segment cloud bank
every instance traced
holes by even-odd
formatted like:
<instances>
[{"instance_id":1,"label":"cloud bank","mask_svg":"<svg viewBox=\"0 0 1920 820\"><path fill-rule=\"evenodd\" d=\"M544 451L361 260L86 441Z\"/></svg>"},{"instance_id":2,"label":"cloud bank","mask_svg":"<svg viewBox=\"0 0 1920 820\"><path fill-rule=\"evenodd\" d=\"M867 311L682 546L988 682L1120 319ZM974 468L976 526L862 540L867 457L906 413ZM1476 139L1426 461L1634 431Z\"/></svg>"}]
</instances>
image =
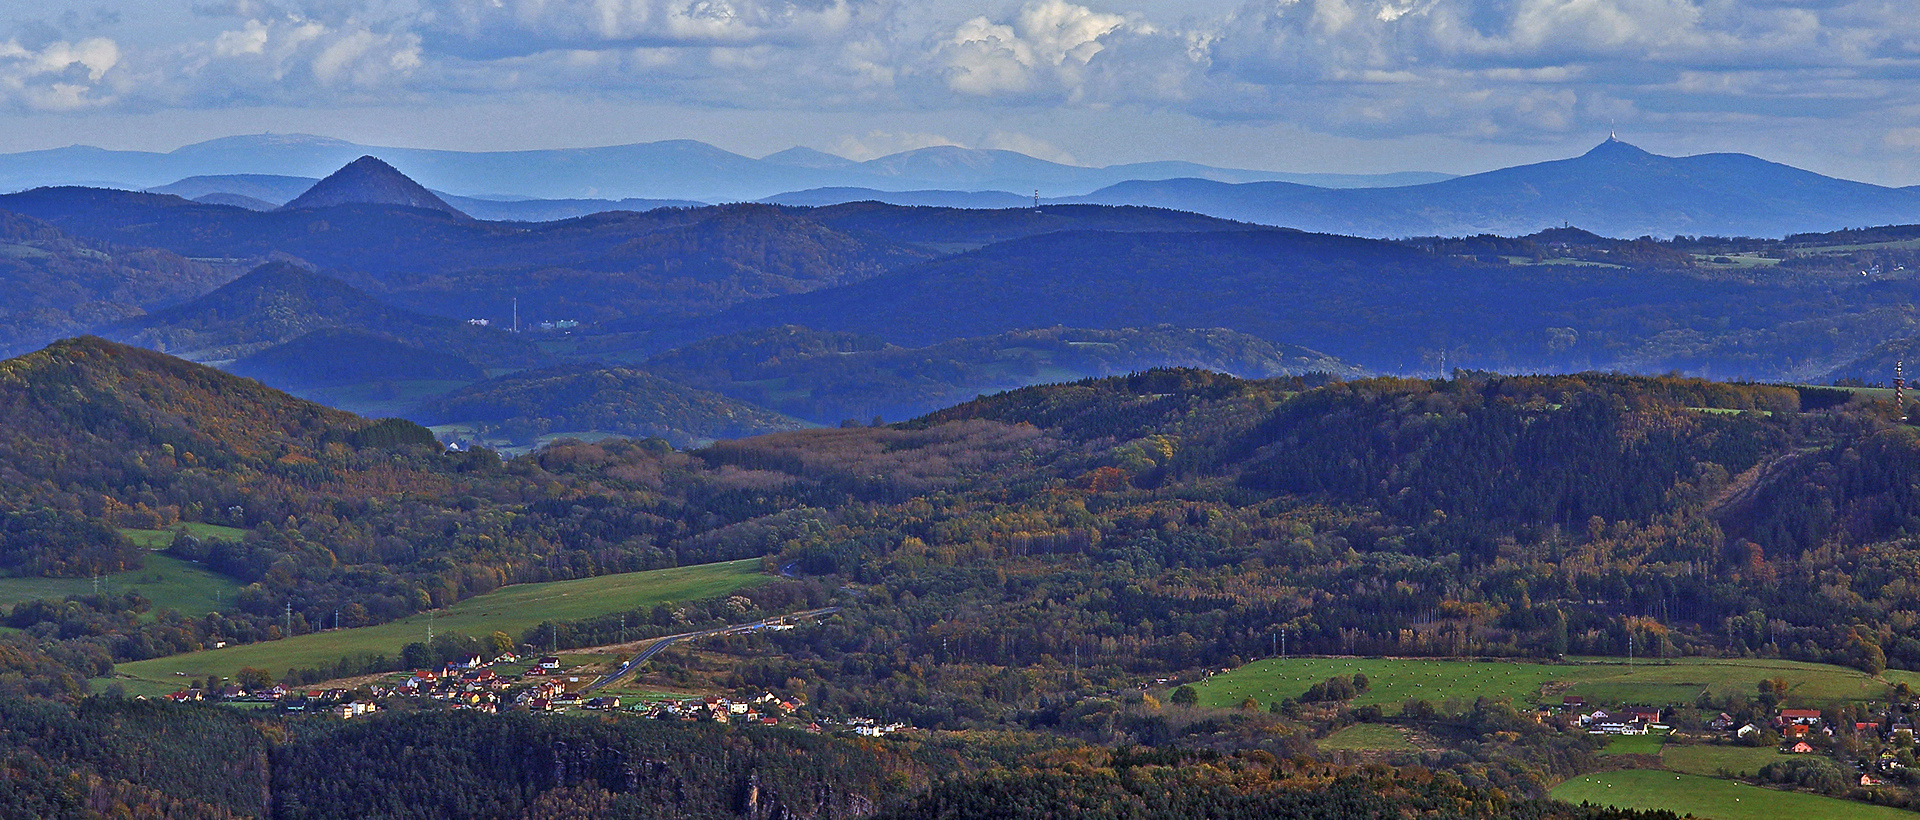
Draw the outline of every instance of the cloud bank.
<instances>
[{"instance_id":1,"label":"cloud bank","mask_svg":"<svg viewBox=\"0 0 1920 820\"><path fill-rule=\"evenodd\" d=\"M0 110L61 111L420 101L502 93L568 94L718 108L884 112L1140 109L1223 123L1282 123L1336 136L1381 137L1423 134L1478 140L1550 140L1613 122L1670 129L1865 117L1883 125L1887 146L1920 149L1908 119L1920 112L1920 18L1888 0L1263 0L1212 16L1185 16L1166 0L1139 0L1139 4L1030 0L988 11L910 5L901 0L207 0L166 36L146 36L108 12L23 23L0 35ZM869 137L874 144L915 140Z\"/></svg>"}]
</instances>

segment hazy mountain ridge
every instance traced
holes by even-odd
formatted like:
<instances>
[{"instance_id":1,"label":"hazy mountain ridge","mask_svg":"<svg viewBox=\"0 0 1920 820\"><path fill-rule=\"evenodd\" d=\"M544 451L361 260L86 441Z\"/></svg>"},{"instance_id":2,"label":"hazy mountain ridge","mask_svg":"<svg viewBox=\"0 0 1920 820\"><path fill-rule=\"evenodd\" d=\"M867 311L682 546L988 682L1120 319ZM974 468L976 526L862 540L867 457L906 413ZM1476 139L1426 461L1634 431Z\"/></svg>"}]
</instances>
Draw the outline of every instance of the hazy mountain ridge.
<instances>
[{"instance_id":1,"label":"hazy mountain ridge","mask_svg":"<svg viewBox=\"0 0 1920 820\"><path fill-rule=\"evenodd\" d=\"M1170 207L1234 219L1312 231L1374 237L1497 235L1519 235L1568 224L1613 237L1694 235L1771 236L1920 221L1920 192L1836 179L1741 154L1708 154L1678 158L1655 155L1611 138L1581 157L1513 167L1410 187L1332 190L1272 182L1230 184L1203 180L1129 181L1071 201Z\"/></svg>"},{"instance_id":2,"label":"hazy mountain ridge","mask_svg":"<svg viewBox=\"0 0 1920 820\"><path fill-rule=\"evenodd\" d=\"M162 153L106 150L81 146L0 156L0 191L73 184L154 187L197 175L262 174L320 177L362 155L372 154L403 168L428 187L481 198L504 195L550 199L659 199L715 202L750 201L787 192L828 187L867 187L882 190L1004 190L1018 195L1039 187L1047 197L1082 194L1133 178L1202 177L1238 182L1268 179L1316 180L1324 184L1401 182L1408 176L1321 175L1218 168L1190 163L1140 163L1093 168L1051 162L1012 152L943 146L911 150L858 163L806 148L753 159L688 139L596 148L479 152L363 146L329 138L300 135L257 135L223 138Z\"/></svg>"}]
</instances>

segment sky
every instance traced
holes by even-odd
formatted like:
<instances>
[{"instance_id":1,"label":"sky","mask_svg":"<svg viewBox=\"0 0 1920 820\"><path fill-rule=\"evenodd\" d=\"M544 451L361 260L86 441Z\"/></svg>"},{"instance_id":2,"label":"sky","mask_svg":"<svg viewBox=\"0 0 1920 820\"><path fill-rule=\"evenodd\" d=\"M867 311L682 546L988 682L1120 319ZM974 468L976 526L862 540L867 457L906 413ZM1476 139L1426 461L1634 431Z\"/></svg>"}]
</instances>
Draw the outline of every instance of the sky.
<instances>
[{"instance_id":1,"label":"sky","mask_svg":"<svg viewBox=\"0 0 1920 820\"><path fill-rule=\"evenodd\" d=\"M1477 171L1580 154L1610 133L1658 154L1743 152L1831 175L1890 185L1920 184L1920 21L1909 0L1034 0L980 3L945 0L38 0L0 8L0 153L79 144L154 151L236 134L308 133L385 146L497 151L695 139L754 157L798 145L863 159L932 144L1005 149L1088 166L1172 158L1228 167L1301 172Z\"/></svg>"}]
</instances>

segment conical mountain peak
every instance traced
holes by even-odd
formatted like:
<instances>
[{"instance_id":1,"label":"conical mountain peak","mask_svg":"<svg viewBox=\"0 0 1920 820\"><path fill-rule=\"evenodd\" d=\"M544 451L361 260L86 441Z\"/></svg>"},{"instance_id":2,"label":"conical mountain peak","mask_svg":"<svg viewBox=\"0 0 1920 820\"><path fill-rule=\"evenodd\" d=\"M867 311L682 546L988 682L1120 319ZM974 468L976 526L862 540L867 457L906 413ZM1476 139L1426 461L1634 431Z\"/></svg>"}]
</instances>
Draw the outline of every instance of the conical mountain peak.
<instances>
[{"instance_id":1,"label":"conical mountain peak","mask_svg":"<svg viewBox=\"0 0 1920 820\"><path fill-rule=\"evenodd\" d=\"M1615 136L1610 135L1607 139L1582 156L1589 158L1616 159L1632 159L1645 158L1654 155L1638 147L1619 139Z\"/></svg>"},{"instance_id":2,"label":"conical mountain peak","mask_svg":"<svg viewBox=\"0 0 1920 820\"><path fill-rule=\"evenodd\" d=\"M309 209L351 204L384 204L435 210L464 218L468 217L389 164L373 156L362 156L324 179L284 206L283 210Z\"/></svg>"}]
</instances>

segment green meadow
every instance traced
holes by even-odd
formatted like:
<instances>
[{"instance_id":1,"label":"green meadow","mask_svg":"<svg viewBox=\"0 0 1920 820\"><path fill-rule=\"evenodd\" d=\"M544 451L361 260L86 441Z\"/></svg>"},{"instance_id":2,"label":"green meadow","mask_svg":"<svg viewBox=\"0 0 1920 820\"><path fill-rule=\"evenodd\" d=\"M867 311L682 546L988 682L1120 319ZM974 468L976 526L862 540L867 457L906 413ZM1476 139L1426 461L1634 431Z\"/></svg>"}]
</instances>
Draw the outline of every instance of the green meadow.
<instances>
[{"instance_id":1,"label":"green meadow","mask_svg":"<svg viewBox=\"0 0 1920 820\"><path fill-rule=\"evenodd\" d=\"M1451 700L1470 702L1479 696L1503 697L1520 706L1559 702L1566 695L1580 696L1599 705L1692 703L1702 691L1715 695L1755 693L1761 680L1776 678L1787 680L1786 703L1809 707L1880 698L1890 683L1903 680L1920 688L1920 674L1889 670L1880 680L1846 667L1778 660L1691 658L1630 664L1620 659L1594 659L1555 664L1521 662L1378 658L1269 658L1194 683L1203 707L1231 707L1250 697L1263 704L1303 695L1310 686L1334 676L1366 675L1372 688L1354 698L1353 705L1378 705L1393 713L1408 698L1423 699L1439 705Z\"/></svg>"},{"instance_id":2,"label":"green meadow","mask_svg":"<svg viewBox=\"0 0 1920 820\"><path fill-rule=\"evenodd\" d=\"M1315 746L1324 751L1415 751L1419 748L1409 741L1400 729L1385 724L1361 723L1344 728L1317 742Z\"/></svg>"},{"instance_id":3,"label":"green meadow","mask_svg":"<svg viewBox=\"0 0 1920 820\"><path fill-rule=\"evenodd\" d=\"M432 612L432 626L436 633L457 632L480 637L500 630L518 639L527 629L548 620L572 620L663 603L707 598L754 586L768 579L759 572L755 559L546 583L513 585ZM292 668L309 668L333 663L344 656L366 654L398 655L405 644L425 640L429 617L424 614L376 626L309 633L289 638L120 664L115 671L133 692L137 681L174 687L187 678L232 677L242 667L260 668L277 676Z\"/></svg>"},{"instance_id":4,"label":"green meadow","mask_svg":"<svg viewBox=\"0 0 1920 820\"><path fill-rule=\"evenodd\" d=\"M1772 746L1752 747L1704 744L1683 745L1670 743L1661 752L1661 764L1675 771L1706 776L1716 776L1723 770L1736 776L1753 777L1763 766L1788 758Z\"/></svg>"},{"instance_id":5,"label":"green meadow","mask_svg":"<svg viewBox=\"0 0 1920 820\"><path fill-rule=\"evenodd\" d=\"M1914 812L1809 794L1768 789L1720 779L1652 770L1626 770L1591 774L1566 781L1552 790L1551 797L1577 804L1584 803L1636 809L1660 809L1712 820L1770 820L1785 817L1807 820L1842 818L1846 820L1915 820Z\"/></svg>"},{"instance_id":6,"label":"green meadow","mask_svg":"<svg viewBox=\"0 0 1920 820\"><path fill-rule=\"evenodd\" d=\"M99 591L112 594L134 590L151 601L155 610L166 609L197 617L230 605L239 586L235 581L207 570L199 565L159 553L144 555L144 566L140 569L105 575L99 579ZM31 578L9 577L0 579L0 607L37 599L61 600L70 595L84 595L94 592L94 580L90 578Z\"/></svg>"},{"instance_id":7,"label":"green meadow","mask_svg":"<svg viewBox=\"0 0 1920 820\"><path fill-rule=\"evenodd\" d=\"M239 541L244 537L247 531L243 529L195 522L182 522L169 528L157 529L140 529L124 528L119 531L128 537L135 545L150 549L163 549L169 546L178 531L185 531L202 540Z\"/></svg>"}]
</instances>

